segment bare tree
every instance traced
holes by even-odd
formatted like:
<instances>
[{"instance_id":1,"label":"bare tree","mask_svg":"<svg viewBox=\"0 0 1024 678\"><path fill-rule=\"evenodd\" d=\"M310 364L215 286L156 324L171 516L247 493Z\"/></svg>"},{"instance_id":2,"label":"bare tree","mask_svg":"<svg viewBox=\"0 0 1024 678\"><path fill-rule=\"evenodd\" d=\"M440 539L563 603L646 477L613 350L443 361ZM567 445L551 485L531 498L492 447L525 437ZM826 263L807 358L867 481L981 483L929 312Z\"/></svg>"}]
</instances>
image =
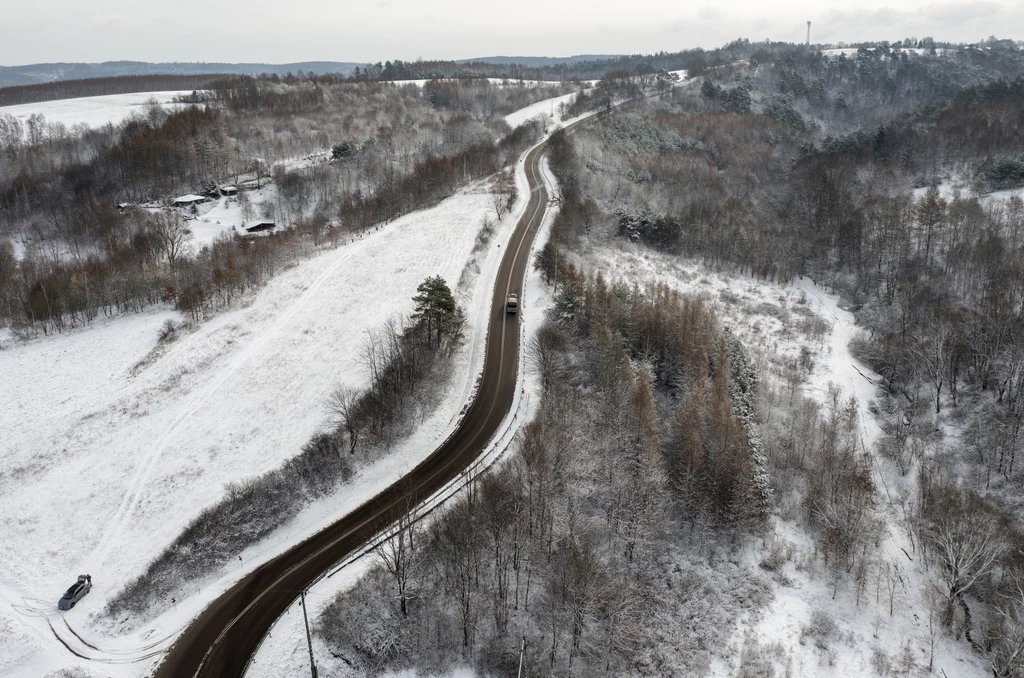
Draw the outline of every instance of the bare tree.
<instances>
[{"instance_id":1,"label":"bare tree","mask_svg":"<svg viewBox=\"0 0 1024 678\"><path fill-rule=\"evenodd\" d=\"M566 339L562 330L556 325L552 323L545 323L530 341L529 352L534 361L541 376L542 387L546 392L553 382L561 377L565 369L564 360L561 352L565 345Z\"/></svg>"},{"instance_id":2,"label":"bare tree","mask_svg":"<svg viewBox=\"0 0 1024 678\"><path fill-rule=\"evenodd\" d=\"M337 426L343 429L348 437L350 454L354 454L362 427L361 404L360 394L355 389L339 387L331 394L328 404L329 409L335 417Z\"/></svg>"},{"instance_id":3,"label":"bare tree","mask_svg":"<svg viewBox=\"0 0 1024 678\"><path fill-rule=\"evenodd\" d=\"M375 551L384 566L395 582L402 617L409 617L408 602L412 596L410 582L418 562L418 553L415 548L415 543L418 532L417 519L411 506L407 506L396 521L392 535L376 547Z\"/></svg>"},{"instance_id":4,"label":"bare tree","mask_svg":"<svg viewBox=\"0 0 1024 678\"><path fill-rule=\"evenodd\" d=\"M505 213L510 211L518 196L517 188L514 177L511 172L507 171L500 173L494 183L494 191L492 195L492 206L499 221Z\"/></svg>"},{"instance_id":5,"label":"bare tree","mask_svg":"<svg viewBox=\"0 0 1024 678\"><path fill-rule=\"evenodd\" d=\"M922 531L924 538L933 551L943 571L943 594L946 600L945 624L952 625L955 606L959 604L964 614L965 636L972 643L970 632L971 616L965 597L980 581L995 570L999 559L1006 550L997 525L970 497L958 497L954 496L952 501L942 501L942 506L935 509L939 514Z\"/></svg>"},{"instance_id":6,"label":"bare tree","mask_svg":"<svg viewBox=\"0 0 1024 678\"><path fill-rule=\"evenodd\" d=\"M169 264L173 266L184 253L187 243L191 239L192 235L181 215L176 212L163 212L155 216L151 222L152 231L156 237L159 250L167 259Z\"/></svg>"},{"instance_id":7,"label":"bare tree","mask_svg":"<svg viewBox=\"0 0 1024 678\"><path fill-rule=\"evenodd\" d=\"M935 413L939 414L941 410L941 393L947 376L949 372L947 368L947 348L952 329L949 323L939 320L928 325L911 349L920 366L923 373L931 383L934 399Z\"/></svg>"},{"instance_id":8,"label":"bare tree","mask_svg":"<svg viewBox=\"0 0 1024 678\"><path fill-rule=\"evenodd\" d=\"M995 676L999 678L1020 676L1024 670L1024 586L1019 578L1014 578L1009 590L1002 594L1002 601L997 608L998 617L986 646L990 646L987 658Z\"/></svg>"}]
</instances>

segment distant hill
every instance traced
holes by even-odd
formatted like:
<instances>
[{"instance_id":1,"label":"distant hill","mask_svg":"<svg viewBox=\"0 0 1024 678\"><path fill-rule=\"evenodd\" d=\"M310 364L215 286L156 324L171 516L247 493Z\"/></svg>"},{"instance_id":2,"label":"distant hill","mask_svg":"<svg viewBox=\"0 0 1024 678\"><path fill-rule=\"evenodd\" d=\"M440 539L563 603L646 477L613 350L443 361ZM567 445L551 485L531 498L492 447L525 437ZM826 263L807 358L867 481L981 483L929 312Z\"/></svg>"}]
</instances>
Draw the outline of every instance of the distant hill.
<instances>
[{"instance_id":1,"label":"distant hill","mask_svg":"<svg viewBox=\"0 0 1024 678\"><path fill-rule=\"evenodd\" d=\"M114 61L99 63L51 63L0 67L0 87L40 84L60 81L128 76L173 75L243 74L254 75L263 73L283 75L300 71L319 74L332 73L348 74L361 64L349 62L316 61L282 64L182 62L155 63L132 61Z\"/></svg>"},{"instance_id":2,"label":"distant hill","mask_svg":"<svg viewBox=\"0 0 1024 678\"><path fill-rule=\"evenodd\" d=\"M568 57L539 57L517 56L496 56L459 60L455 63L484 63L501 65L506 64L517 64L532 68L543 68L563 64L612 60L619 58L619 55L576 55Z\"/></svg>"}]
</instances>

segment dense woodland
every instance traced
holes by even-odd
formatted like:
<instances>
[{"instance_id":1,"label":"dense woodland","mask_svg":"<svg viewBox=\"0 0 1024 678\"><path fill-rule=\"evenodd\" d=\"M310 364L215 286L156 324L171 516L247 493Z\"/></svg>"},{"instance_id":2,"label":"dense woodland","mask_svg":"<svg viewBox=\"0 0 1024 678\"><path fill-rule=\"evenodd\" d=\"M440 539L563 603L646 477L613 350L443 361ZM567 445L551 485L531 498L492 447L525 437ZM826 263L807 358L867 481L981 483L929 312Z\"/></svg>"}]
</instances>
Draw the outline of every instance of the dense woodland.
<instances>
[{"instance_id":1,"label":"dense woodland","mask_svg":"<svg viewBox=\"0 0 1024 678\"><path fill-rule=\"evenodd\" d=\"M1014 164L1022 151L1020 124L1024 112L1018 50L995 45L988 50L971 49L931 56L892 50L861 50L855 58L754 58L732 72L701 80L667 106L652 106L612 121L579 143L581 165L590 169L586 183L621 236L720 266L782 281L805 274L840 291L867 333L854 344L859 356L881 375L883 437L876 451L908 479L902 500L913 516L905 527L936 577L935 604L945 629L969 642L990 661L997 676L1020 676L1022 662L1013 650L1021 640L1018 549L1021 514L1021 471L1015 456L1021 448L1022 320L1021 199L990 191L1024 186ZM773 461L796 445L795 441L767 452ZM853 533L871 534L870 513ZM856 584L858 564L845 566Z\"/></svg>"}]
</instances>

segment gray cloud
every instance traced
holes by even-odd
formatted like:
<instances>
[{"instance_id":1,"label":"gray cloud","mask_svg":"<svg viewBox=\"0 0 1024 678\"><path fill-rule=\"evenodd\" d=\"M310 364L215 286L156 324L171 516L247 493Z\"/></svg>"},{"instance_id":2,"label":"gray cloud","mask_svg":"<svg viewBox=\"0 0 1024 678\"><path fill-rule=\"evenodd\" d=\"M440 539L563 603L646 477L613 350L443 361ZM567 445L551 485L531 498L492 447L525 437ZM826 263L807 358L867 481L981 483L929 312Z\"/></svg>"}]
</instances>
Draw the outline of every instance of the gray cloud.
<instances>
[{"instance_id":1,"label":"gray cloud","mask_svg":"<svg viewBox=\"0 0 1024 678\"><path fill-rule=\"evenodd\" d=\"M783 4L749 0L727 0L718 4L700 3L689 7L660 0L632 0L628 5L611 0L561 0L518 0L513 6L497 2L487 6L473 0L373 0L361 3L320 0L219 0L215 3L198 0L140 3L128 0L42 0L8 11L0 26L0 64L12 65L48 61L97 61L123 59L155 61L252 61L275 62L311 60L373 61L397 58L459 58L497 54L566 55L580 53L629 53L717 46L736 38L803 41L806 20L813 20L812 40L834 42L931 36L942 40L975 41L996 33L999 37L1024 38L1024 5L991 1L928 4L928 0L904 0L898 9L886 4L891 0L862 0L855 9L837 0L789 0Z\"/></svg>"}]
</instances>

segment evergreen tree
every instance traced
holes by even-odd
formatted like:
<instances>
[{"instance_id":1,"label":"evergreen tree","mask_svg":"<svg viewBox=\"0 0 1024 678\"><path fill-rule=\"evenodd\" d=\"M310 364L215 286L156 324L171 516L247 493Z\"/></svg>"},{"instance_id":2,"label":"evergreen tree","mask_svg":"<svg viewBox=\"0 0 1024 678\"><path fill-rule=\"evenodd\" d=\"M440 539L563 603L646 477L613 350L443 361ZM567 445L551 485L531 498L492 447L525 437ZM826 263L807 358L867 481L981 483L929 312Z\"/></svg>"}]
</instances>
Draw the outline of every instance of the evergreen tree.
<instances>
[{"instance_id":1,"label":"evergreen tree","mask_svg":"<svg viewBox=\"0 0 1024 678\"><path fill-rule=\"evenodd\" d=\"M719 88L709 80L705 79L703 82L701 89L701 97L709 101L715 99L719 93Z\"/></svg>"},{"instance_id":2,"label":"evergreen tree","mask_svg":"<svg viewBox=\"0 0 1024 678\"><path fill-rule=\"evenodd\" d=\"M735 88L722 92L723 106L725 109L736 113L745 113L749 112L752 103L750 94L746 87L742 86L737 86Z\"/></svg>"},{"instance_id":3,"label":"evergreen tree","mask_svg":"<svg viewBox=\"0 0 1024 678\"><path fill-rule=\"evenodd\" d=\"M336 144L332 147L332 159L343 159L351 157L355 155L356 147L353 143L347 140L341 142Z\"/></svg>"},{"instance_id":4,"label":"evergreen tree","mask_svg":"<svg viewBox=\"0 0 1024 678\"><path fill-rule=\"evenodd\" d=\"M921 228L924 248L924 255L926 263L930 263L932 240L940 229L945 216L946 202L940 195L938 188L933 183L928 189L918 205L917 212L918 221Z\"/></svg>"},{"instance_id":5,"label":"evergreen tree","mask_svg":"<svg viewBox=\"0 0 1024 678\"><path fill-rule=\"evenodd\" d=\"M429 345L433 336L440 346L444 334L451 329L457 314L457 306L450 289L444 279L438 275L428 278L417 287L417 295L412 298L415 304L413 316L426 331Z\"/></svg>"}]
</instances>

